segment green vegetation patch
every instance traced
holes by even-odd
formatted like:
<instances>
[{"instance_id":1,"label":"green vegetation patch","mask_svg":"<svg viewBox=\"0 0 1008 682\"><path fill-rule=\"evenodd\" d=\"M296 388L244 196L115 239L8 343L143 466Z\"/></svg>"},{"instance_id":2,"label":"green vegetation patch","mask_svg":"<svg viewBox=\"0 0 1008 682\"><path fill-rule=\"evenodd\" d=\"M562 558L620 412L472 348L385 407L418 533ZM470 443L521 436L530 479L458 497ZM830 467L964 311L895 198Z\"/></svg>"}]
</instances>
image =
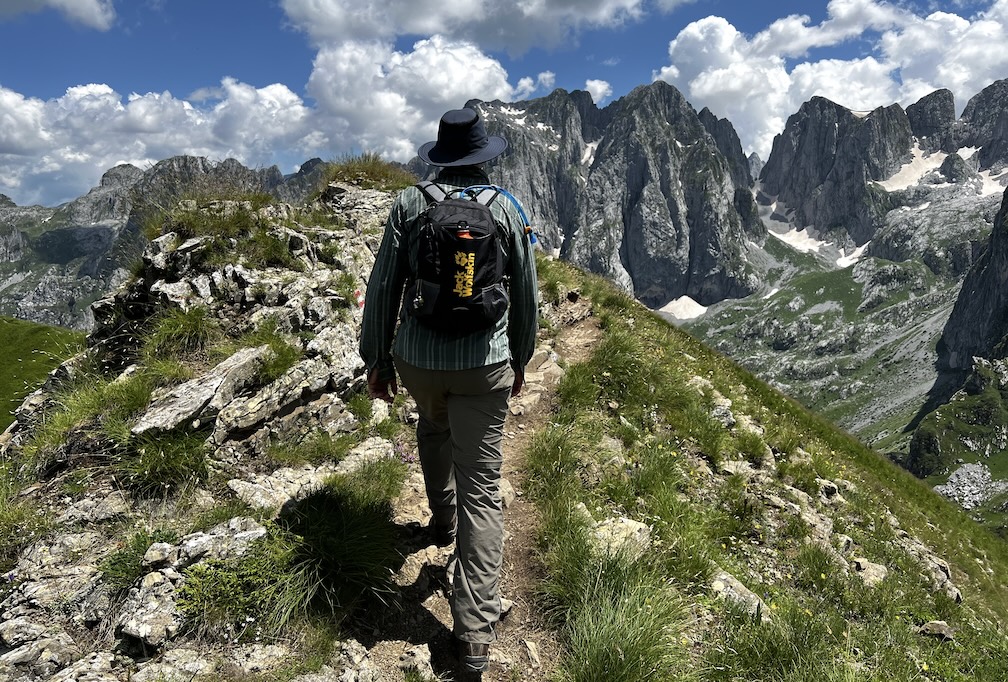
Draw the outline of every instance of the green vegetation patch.
<instances>
[{"instance_id":1,"label":"green vegetation patch","mask_svg":"<svg viewBox=\"0 0 1008 682\"><path fill-rule=\"evenodd\" d=\"M918 426L913 436L905 465L913 473L934 483L943 482L947 477L947 472L954 462L982 462L990 467L994 478L999 480L1008 478L1008 459L990 456L1002 453L1008 429L1008 388L1000 389L1001 380L994 365L985 362L975 364L962 390L947 403L926 416Z\"/></svg>"},{"instance_id":2,"label":"green vegetation patch","mask_svg":"<svg viewBox=\"0 0 1008 682\"><path fill-rule=\"evenodd\" d=\"M391 499L400 492L407 471L401 462L391 459L373 462L348 476L336 476L283 511L277 522L267 524L269 534L240 559L201 563L189 569L177 603L193 631L235 642L275 636L290 628L293 633L320 616L338 624L362 604L385 603L392 592L390 580L402 559L395 550L395 529Z\"/></svg>"},{"instance_id":3,"label":"green vegetation patch","mask_svg":"<svg viewBox=\"0 0 1008 682\"><path fill-rule=\"evenodd\" d=\"M366 188L387 191L402 189L414 184L419 180L416 176L400 166L383 160L377 153L364 153L359 155L350 155L342 157L328 164L324 178L324 185L334 182L352 183Z\"/></svg>"},{"instance_id":4,"label":"green vegetation patch","mask_svg":"<svg viewBox=\"0 0 1008 682\"><path fill-rule=\"evenodd\" d=\"M178 540L177 535L171 531L163 529L157 529L150 531L145 529L136 532L126 539L122 546L106 558L100 565L103 581L116 592L122 594L129 590L147 572L142 563L143 557L152 544L160 542L173 543Z\"/></svg>"},{"instance_id":5,"label":"green vegetation patch","mask_svg":"<svg viewBox=\"0 0 1008 682\"><path fill-rule=\"evenodd\" d=\"M13 420L12 411L22 403L25 397L38 388L44 381L47 375L61 363L77 353L83 348L84 335L79 332L61 328L42 325L12 318L0 317L0 342L5 349L5 360L0 371L0 394L5 402L0 412L0 430L5 429Z\"/></svg>"},{"instance_id":6,"label":"green vegetation patch","mask_svg":"<svg viewBox=\"0 0 1008 682\"><path fill-rule=\"evenodd\" d=\"M302 272L306 266L293 254L290 236L261 213L258 203L249 201L218 201L209 203L183 204L173 209L155 212L146 219L144 231L150 240L173 231L182 241L197 238L203 240L198 250L193 253L194 265L199 269L208 270L237 260L250 267L260 269L272 267Z\"/></svg>"},{"instance_id":7,"label":"green vegetation patch","mask_svg":"<svg viewBox=\"0 0 1008 682\"><path fill-rule=\"evenodd\" d=\"M542 554L548 573L540 598L563 636L565 650L557 680L625 679L760 680L945 680L1008 679L1008 664L1002 654L1008 642L996 624L1008 616L1008 592L990 576L1008 569L1008 547L910 474L663 321L592 276L577 275L576 286L590 298L603 336L588 360L568 366L548 428L534 436L528 455L528 493L543 509ZM597 530L616 517L648 525L650 543L639 559L632 547L612 555L598 550ZM934 585L918 559L904 546L907 536L921 540L952 566L952 574L966 601L959 605ZM758 612L710 595L714 568L730 572L763 601ZM852 556L863 556L889 569L881 583L870 588L852 567ZM814 538L826 528L830 536L849 535L857 552L841 561L837 550ZM953 644L922 636L921 625L943 619L957 634ZM825 482L836 482L843 500L829 505L819 502ZM747 425L729 427L725 409ZM650 622L650 608L662 614L662 626ZM638 616L621 611L623 604L635 604ZM691 604L692 620L683 616L682 604ZM853 288L845 306L858 305ZM646 604L635 602L637 593L649 595Z\"/></svg>"}]
</instances>

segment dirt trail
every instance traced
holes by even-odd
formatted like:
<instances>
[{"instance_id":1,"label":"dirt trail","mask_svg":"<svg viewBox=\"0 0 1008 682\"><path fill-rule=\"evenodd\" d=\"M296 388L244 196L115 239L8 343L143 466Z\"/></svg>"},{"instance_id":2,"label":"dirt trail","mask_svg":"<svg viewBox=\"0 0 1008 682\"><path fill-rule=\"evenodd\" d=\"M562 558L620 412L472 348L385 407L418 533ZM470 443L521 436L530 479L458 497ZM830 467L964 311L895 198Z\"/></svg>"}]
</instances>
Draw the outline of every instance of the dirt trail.
<instances>
[{"instance_id":1,"label":"dirt trail","mask_svg":"<svg viewBox=\"0 0 1008 682\"><path fill-rule=\"evenodd\" d=\"M600 334L592 317L562 328L555 340L539 347L552 352L540 371L530 371L522 394L513 404L505 428L503 477L514 488L514 496L506 495L504 561L501 596L512 605L498 628L498 641L491 649L491 669L481 677L485 682L542 681L552 678L561 645L537 608L535 592L543 577L536 540L540 521L537 506L525 496L525 456L533 435L547 425L556 398L557 360L568 364L585 359ZM368 649L371 670L379 673L379 680L403 681L403 662L415 661L419 670L425 670L429 651L430 670L440 680L458 680L457 663L450 651L451 616L445 588L445 569L451 550L433 546L425 527L429 517L419 464L411 464L411 475L396 505L397 520L406 530L401 550L406 560L394 578L399 587L398 606L366 615L354 629L359 642Z\"/></svg>"}]
</instances>

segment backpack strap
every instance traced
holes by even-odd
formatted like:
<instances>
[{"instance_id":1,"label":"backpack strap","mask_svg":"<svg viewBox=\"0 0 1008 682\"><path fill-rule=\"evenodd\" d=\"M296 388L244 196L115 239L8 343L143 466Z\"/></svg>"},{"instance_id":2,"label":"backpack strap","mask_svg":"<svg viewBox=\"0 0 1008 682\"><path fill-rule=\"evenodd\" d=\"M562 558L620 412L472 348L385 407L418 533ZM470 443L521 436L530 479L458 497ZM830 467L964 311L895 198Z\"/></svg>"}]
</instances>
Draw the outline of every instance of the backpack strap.
<instances>
[{"instance_id":1,"label":"backpack strap","mask_svg":"<svg viewBox=\"0 0 1008 682\"><path fill-rule=\"evenodd\" d=\"M488 207L492 201L501 193L501 189L492 185L473 185L457 191L461 193L459 194Z\"/></svg>"},{"instance_id":2,"label":"backpack strap","mask_svg":"<svg viewBox=\"0 0 1008 682\"><path fill-rule=\"evenodd\" d=\"M534 244L537 243L537 238L532 228L531 223L521 203L509 192L504 188L494 185L475 185L466 188L461 192L468 193L473 198L488 206L490 202L499 195L503 196L511 202L516 209L523 224L524 233L528 236L530 243ZM483 199L484 195L488 197L484 203Z\"/></svg>"},{"instance_id":3,"label":"backpack strap","mask_svg":"<svg viewBox=\"0 0 1008 682\"><path fill-rule=\"evenodd\" d=\"M430 181L423 181L415 185L424 195L428 203L432 203L442 201L448 197L449 193L444 190L441 186L434 182Z\"/></svg>"}]
</instances>

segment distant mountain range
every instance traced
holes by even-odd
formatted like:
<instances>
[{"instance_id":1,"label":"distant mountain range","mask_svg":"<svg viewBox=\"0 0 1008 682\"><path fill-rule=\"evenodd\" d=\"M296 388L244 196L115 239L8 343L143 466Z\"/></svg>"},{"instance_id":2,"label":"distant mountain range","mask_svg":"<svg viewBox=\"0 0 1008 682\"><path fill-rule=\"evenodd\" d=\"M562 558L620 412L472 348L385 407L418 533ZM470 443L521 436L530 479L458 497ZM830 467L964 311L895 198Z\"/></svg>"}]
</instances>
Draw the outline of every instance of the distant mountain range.
<instances>
[{"instance_id":1,"label":"distant mountain range","mask_svg":"<svg viewBox=\"0 0 1008 682\"><path fill-rule=\"evenodd\" d=\"M268 193L283 201L301 201L317 185L324 165L318 158L304 164L297 174L285 178L276 166L265 170L249 170L233 159L217 163L198 157L176 157L159 162L145 171L128 164L115 167L104 174L99 185L82 197L57 207L19 207L7 197L0 194L0 315L88 331L95 324L89 305L126 281L146 242L142 229L143 218L161 205L171 205L192 192L212 193L215 186L234 192Z\"/></svg>"}]
</instances>

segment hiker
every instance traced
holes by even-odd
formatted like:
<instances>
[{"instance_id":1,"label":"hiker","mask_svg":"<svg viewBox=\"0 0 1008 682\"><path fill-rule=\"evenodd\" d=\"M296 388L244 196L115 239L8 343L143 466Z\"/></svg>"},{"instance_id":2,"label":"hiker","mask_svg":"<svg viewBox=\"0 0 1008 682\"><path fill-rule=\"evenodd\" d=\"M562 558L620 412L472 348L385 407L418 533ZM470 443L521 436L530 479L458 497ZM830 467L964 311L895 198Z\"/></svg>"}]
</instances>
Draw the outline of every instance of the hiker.
<instances>
[{"instance_id":1,"label":"hiker","mask_svg":"<svg viewBox=\"0 0 1008 682\"><path fill-rule=\"evenodd\" d=\"M518 396L524 382L524 369L534 350L538 317L538 294L532 235L522 208L510 194L492 186L481 166L506 150L506 139L488 135L476 110L465 108L446 112L440 121L437 139L418 148L419 158L440 169L432 185L425 182L400 192L392 208L368 286L362 324L360 351L367 368L369 395L391 402L397 392L396 371L418 407L417 443L432 519L430 528L437 546L455 545L450 602L453 619L453 638L465 671L486 671L501 609L499 586L503 548L503 515L499 490L502 461L502 438L509 396ZM437 214L448 227L435 230L435 207L448 198ZM462 268L441 273L451 256ZM492 216L490 228L483 229L482 215ZM480 251L478 244L493 245Z\"/></svg>"}]
</instances>

